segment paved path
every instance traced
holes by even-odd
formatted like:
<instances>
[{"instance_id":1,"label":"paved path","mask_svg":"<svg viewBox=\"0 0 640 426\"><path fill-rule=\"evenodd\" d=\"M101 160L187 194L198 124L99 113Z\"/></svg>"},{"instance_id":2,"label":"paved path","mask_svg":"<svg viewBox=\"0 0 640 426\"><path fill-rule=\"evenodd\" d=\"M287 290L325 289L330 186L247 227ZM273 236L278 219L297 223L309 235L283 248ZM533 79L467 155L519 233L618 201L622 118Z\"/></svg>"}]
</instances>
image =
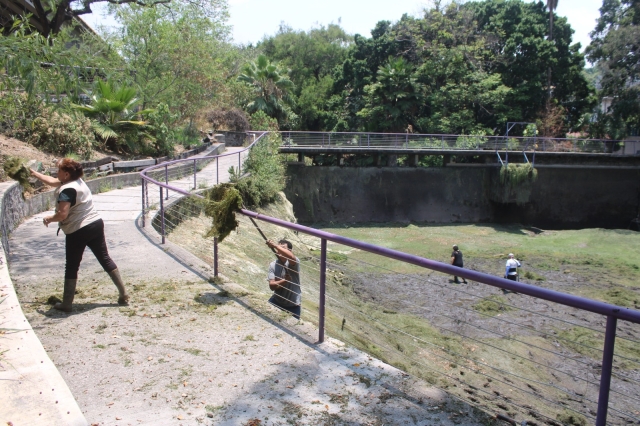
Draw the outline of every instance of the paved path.
<instances>
[{"instance_id":1,"label":"paved path","mask_svg":"<svg viewBox=\"0 0 640 426\"><path fill-rule=\"evenodd\" d=\"M94 195L95 204L105 221L105 231L111 255L117 264L132 295L132 307L119 309L115 303L116 293L90 252L86 253L80 271L79 289L71 316L56 312L41 303L52 291L61 292L64 262L64 236L55 236L55 229L42 226L43 213L28 219L11 234L11 275L27 317L90 424L118 425L243 424L258 425L293 424L482 424L474 420L470 409L456 406L456 414L441 409L448 403L446 395L365 354L330 339L322 345L314 345L311 338L317 331L290 318L277 323L253 310L234 295L234 285L229 284L223 293L205 281L209 266L172 244L158 245L158 236L150 227L140 228L141 187L134 187ZM228 165L237 164L237 156L222 159L217 170L221 182L226 180ZM211 162L198 176L210 184L215 182L216 164ZM192 177L184 177L178 184L193 187ZM15 425L30 424L29 419L11 419ZM158 201L158 195L149 192L151 205ZM82 424L55 420L49 424Z\"/></svg>"}]
</instances>

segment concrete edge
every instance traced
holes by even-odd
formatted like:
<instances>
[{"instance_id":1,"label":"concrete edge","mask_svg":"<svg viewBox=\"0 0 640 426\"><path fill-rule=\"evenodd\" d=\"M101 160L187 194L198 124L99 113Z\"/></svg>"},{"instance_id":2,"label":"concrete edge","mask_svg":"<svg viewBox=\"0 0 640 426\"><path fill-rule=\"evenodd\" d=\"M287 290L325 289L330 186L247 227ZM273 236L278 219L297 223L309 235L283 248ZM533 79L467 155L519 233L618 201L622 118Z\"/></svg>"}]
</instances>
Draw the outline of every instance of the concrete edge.
<instances>
[{"instance_id":1,"label":"concrete edge","mask_svg":"<svg viewBox=\"0 0 640 426\"><path fill-rule=\"evenodd\" d=\"M0 365L0 378L3 384L0 388L0 398L2 402L0 410L0 422L8 424L51 425L68 425L79 426L88 424L78 404L63 378L45 350L23 313L9 273L4 247L0 243L0 328L6 333L1 336ZM0 190L0 203L2 202L6 191Z\"/></svg>"}]
</instances>

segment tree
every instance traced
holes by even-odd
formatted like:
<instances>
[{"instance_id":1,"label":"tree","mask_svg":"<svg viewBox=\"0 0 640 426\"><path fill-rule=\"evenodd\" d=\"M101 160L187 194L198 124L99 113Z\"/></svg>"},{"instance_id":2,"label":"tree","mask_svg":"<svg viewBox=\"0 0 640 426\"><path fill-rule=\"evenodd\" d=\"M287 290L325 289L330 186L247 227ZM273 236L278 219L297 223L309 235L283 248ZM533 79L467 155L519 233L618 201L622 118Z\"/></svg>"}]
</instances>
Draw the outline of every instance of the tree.
<instances>
[{"instance_id":1,"label":"tree","mask_svg":"<svg viewBox=\"0 0 640 426\"><path fill-rule=\"evenodd\" d=\"M12 2L12 14L16 8L22 9L21 15L26 16L30 14L30 23L45 37L59 33L65 23L71 21L76 17L92 13L92 5L96 3L107 3L114 6L132 4L143 7L151 7L159 5L170 8L180 3L175 0L45 0L29 0L31 1ZM188 4L197 7L204 16L215 18L227 14L227 5L226 0L183 0ZM6 18L11 18L7 14Z\"/></svg>"},{"instance_id":2,"label":"tree","mask_svg":"<svg viewBox=\"0 0 640 426\"><path fill-rule=\"evenodd\" d=\"M295 86L288 76L288 70L280 68L278 64L270 62L265 55L259 55L255 61L249 63L243 68L242 73L238 78L239 81L244 83L253 89L253 97L246 107L250 113L254 113L258 111L262 111L269 116L277 119L280 126L286 125L295 117L289 107L293 100L291 94Z\"/></svg>"},{"instance_id":3,"label":"tree","mask_svg":"<svg viewBox=\"0 0 640 426\"><path fill-rule=\"evenodd\" d=\"M612 98L610 111L603 111L600 117L608 123L589 127L607 129L614 132L607 134L611 137L620 137L640 131L640 86L638 82L640 78L640 3L636 0L605 0L600 10L601 15L594 30L591 34L592 42L587 49L588 59L598 67L602 74L600 96ZM619 127L617 133L610 123L617 123Z\"/></svg>"},{"instance_id":4,"label":"tree","mask_svg":"<svg viewBox=\"0 0 640 426\"><path fill-rule=\"evenodd\" d=\"M126 137L128 133L139 129L147 123L135 118L145 116L154 111L150 109L137 111L136 107L140 101L136 96L136 92L134 88L123 86L117 88L112 83L99 80L96 84L89 105L74 105L74 109L82 112L94 120L92 124L95 133L107 142L114 141L111 148L116 149L127 141L132 152L137 150L137 141Z\"/></svg>"},{"instance_id":5,"label":"tree","mask_svg":"<svg viewBox=\"0 0 640 426\"><path fill-rule=\"evenodd\" d=\"M362 117L369 127L378 130L394 132L404 132L407 128L416 126L415 117L423 102L424 96L424 87L416 78L411 67L404 58L389 58L387 63L380 67L377 73L377 81L372 84L365 86L366 100L366 106L358 112L358 116Z\"/></svg>"},{"instance_id":6,"label":"tree","mask_svg":"<svg viewBox=\"0 0 640 426\"><path fill-rule=\"evenodd\" d=\"M547 8L549 12L549 40L553 41L553 34L554 10L557 8L558 0L546 0ZM551 109L550 103L552 95L551 82L551 73L552 71L550 66L548 69L547 87L548 93L547 106L547 110Z\"/></svg>"},{"instance_id":7,"label":"tree","mask_svg":"<svg viewBox=\"0 0 640 426\"><path fill-rule=\"evenodd\" d=\"M224 19L216 20L202 15L197 7L176 5L171 10L163 8L148 8L131 5L117 9L116 17L123 26L111 34L106 34L107 39L118 49L131 72L129 79L140 97L142 108L154 107L160 103L166 104L174 115L176 121L193 120L200 110L217 102L226 92L226 80L230 78L228 61L234 49L229 46L228 39L229 28Z\"/></svg>"},{"instance_id":8,"label":"tree","mask_svg":"<svg viewBox=\"0 0 640 426\"><path fill-rule=\"evenodd\" d=\"M296 99L294 110L299 117L298 127L307 130L324 130L328 128L332 119L332 115L329 110L328 101L332 94L333 80L332 74L335 68L343 63L354 37L347 34L339 25L330 24L326 26L320 26L307 31L296 31L283 24L275 35L265 39L257 46L269 60L277 62L290 70L289 75L295 86L292 96Z\"/></svg>"}]
</instances>

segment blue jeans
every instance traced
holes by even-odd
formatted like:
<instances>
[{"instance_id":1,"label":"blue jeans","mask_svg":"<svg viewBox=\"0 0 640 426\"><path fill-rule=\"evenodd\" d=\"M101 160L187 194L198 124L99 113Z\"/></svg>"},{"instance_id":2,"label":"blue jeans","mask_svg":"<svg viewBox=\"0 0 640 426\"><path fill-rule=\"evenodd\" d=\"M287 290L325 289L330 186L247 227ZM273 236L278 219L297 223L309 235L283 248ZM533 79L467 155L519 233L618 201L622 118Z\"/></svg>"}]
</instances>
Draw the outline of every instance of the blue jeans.
<instances>
[{"instance_id":1,"label":"blue jeans","mask_svg":"<svg viewBox=\"0 0 640 426\"><path fill-rule=\"evenodd\" d=\"M293 317L299 320L300 319L301 311L301 306L282 306L278 304L275 302L276 298L275 294L274 296L273 296L269 299L269 303L281 309L291 313Z\"/></svg>"}]
</instances>

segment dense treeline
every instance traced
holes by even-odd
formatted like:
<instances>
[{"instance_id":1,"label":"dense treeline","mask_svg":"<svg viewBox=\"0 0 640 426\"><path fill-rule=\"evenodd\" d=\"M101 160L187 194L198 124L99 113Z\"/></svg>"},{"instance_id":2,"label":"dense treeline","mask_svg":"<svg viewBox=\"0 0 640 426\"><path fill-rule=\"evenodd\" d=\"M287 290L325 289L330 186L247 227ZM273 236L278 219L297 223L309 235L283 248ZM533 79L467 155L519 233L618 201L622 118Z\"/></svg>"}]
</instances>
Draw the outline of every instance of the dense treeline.
<instances>
[{"instance_id":1,"label":"dense treeline","mask_svg":"<svg viewBox=\"0 0 640 426\"><path fill-rule=\"evenodd\" d=\"M488 0L480 2L455 3L425 11L421 19L405 15L397 22L380 21L373 30L371 39L357 35L351 38L336 26L321 27L304 34L284 27L274 36L264 40L258 47L270 60L290 69L291 80L296 84L294 113L299 117L296 123L283 123L298 129L313 130L402 132L408 130L425 133L465 133L502 134L508 121L537 122L545 134L558 136L576 127L583 113L590 111L594 103L583 71L585 63L578 44L571 44L572 30L564 17L554 17L554 39L549 40L549 16L543 2L527 3L517 0ZM551 100L548 99L548 72L551 68ZM559 115L561 124L552 125Z\"/></svg>"},{"instance_id":2,"label":"dense treeline","mask_svg":"<svg viewBox=\"0 0 640 426\"><path fill-rule=\"evenodd\" d=\"M177 144L188 145L200 140L199 129L247 130L251 123L263 123L264 127L296 130L449 133L482 135L503 134L507 122L535 123L540 136L563 136L570 132L583 132L595 137L620 138L638 131L640 124L638 1L631 0L605 0L587 54L596 67L587 69L579 44L572 44L572 30L566 18L555 16L546 3L515 0L487 0L438 6L424 11L420 17L404 15L397 22L381 21L371 30L371 37L349 34L336 23L299 32L283 24L277 32L254 46L237 46L231 41L226 0L174 0L159 7L146 7L134 3L115 6L110 10L121 26L111 31L100 30L100 36L66 27L44 37L24 20L17 20L0 39L0 130L51 150L88 156L95 147L137 154L171 153ZM535 132L534 126L519 126L514 132Z\"/></svg>"}]
</instances>

